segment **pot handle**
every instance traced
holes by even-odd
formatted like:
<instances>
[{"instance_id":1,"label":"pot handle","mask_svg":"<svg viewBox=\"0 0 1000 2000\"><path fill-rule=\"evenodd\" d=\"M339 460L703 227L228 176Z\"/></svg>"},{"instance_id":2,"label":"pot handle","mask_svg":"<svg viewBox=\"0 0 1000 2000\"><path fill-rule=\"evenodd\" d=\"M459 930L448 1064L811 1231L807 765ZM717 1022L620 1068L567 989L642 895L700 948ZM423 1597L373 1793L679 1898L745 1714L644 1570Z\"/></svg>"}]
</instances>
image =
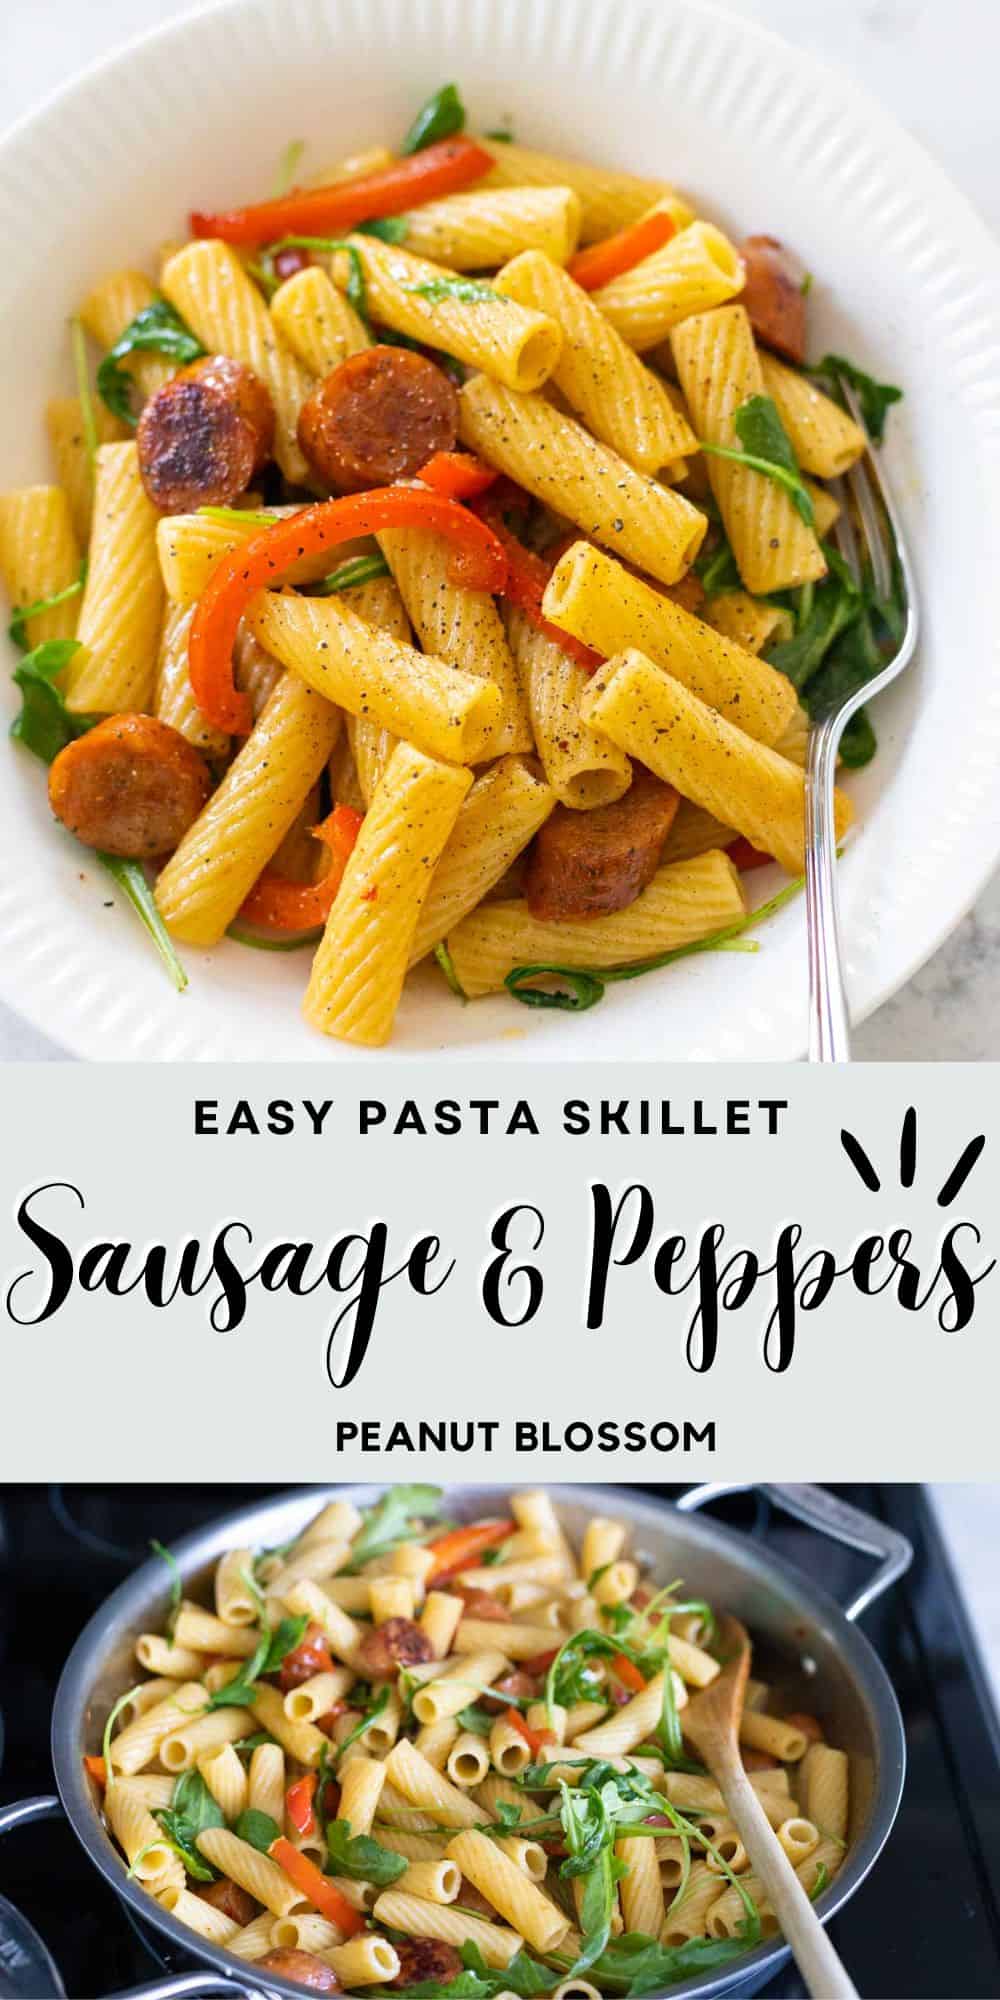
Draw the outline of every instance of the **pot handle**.
<instances>
[{"instance_id":1,"label":"pot handle","mask_svg":"<svg viewBox=\"0 0 1000 2000\"><path fill-rule=\"evenodd\" d=\"M61 1801L56 1795L43 1795L22 1800L0 1808L0 1836L26 1825L64 1816Z\"/></svg>"},{"instance_id":2,"label":"pot handle","mask_svg":"<svg viewBox=\"0 0 1000 2000\"><path fill-rule=\"evenodd\" d=\"M909 1568L913 1557L913 1546L904 1536L867 1513L844 1502L818 1484L786 1484L719 1481L702 1484L686 1492L674 1503L680 1512L694 1513L714 1500L736 1492L757 1491L785 1513L838 1542L878 1559L879 1568L844 1607L844 1615L853 1622Z\"/></svg>"},{"instance_id":3,"label":"pot handle","mask_svg":"<svg viewBox=\"0 0 1000 2000\"><path fill-rule=\"evenodd\" d=\"M274 1989L258 1986L247 1986L237 1979L206 1970L172 1975L135 1987L119 1990L115 1995L109 1996L109 2000L204 2000L204 1996L225 1996L225 2000L260 2000Z\"/></svg>"}]
</instances>

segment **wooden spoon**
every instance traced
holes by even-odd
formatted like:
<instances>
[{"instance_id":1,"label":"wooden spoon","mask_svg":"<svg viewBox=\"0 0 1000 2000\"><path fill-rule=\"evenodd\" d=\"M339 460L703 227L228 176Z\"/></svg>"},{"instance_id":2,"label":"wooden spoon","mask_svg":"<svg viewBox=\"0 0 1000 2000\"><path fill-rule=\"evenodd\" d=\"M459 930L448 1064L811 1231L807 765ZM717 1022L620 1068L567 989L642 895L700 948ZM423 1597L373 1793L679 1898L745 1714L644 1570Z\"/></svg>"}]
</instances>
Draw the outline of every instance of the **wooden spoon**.
<instances>
[{"instance_id":1,"label":"wooden spoon","mask_svg":"<svg viewBox=\"0 0 1000 2000\"><path fill-rule=\"evenodd\" d=\"M810 1992L815 2000L858 2000L857 1991L826 1934L807 1895L777 1837L744 1770L738 1743L751 1651L749 1636L741 1623L729 1615L720 1622L719 1638L727 1663L720 1674L679 1712L684 1734L714 1778Z\"/></svg>"}]
</instances>

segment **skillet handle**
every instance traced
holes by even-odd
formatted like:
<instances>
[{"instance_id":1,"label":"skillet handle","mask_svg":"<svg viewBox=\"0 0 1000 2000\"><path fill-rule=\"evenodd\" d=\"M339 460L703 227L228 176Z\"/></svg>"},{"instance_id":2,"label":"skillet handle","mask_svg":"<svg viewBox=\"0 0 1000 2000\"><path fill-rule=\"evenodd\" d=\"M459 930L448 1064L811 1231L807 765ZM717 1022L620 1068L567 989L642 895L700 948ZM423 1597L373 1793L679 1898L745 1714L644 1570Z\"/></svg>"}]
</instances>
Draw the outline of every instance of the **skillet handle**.
<instances>
[{"instance_id":1,"label":"skillet handle","mask_svg":"<svg viewBox=\"0 0 1000 2000\"><path fill-rule=\"evenodd\" d=\"M760 1493L783 1512L836 1541L878 1559L879 1566L869 1580L844 1607L844 1615L853 1622L909 1568L913 1555L912 1545L902 1534L815 1484L786 1484L739 1482L709 1482L685 1492L675 1503L680 1512L695 1513L713 1500L732 1493L752 1490Z\"/></svg>"},{"instance_id":2,"label":"skillet handle","mask_svg":"<svg viewBox=\"0 0 1000 2000\"><path fill-rule=\"evenodd\" d=\"M43 1795L22 1800L0 1808L0 1836L28 1824L63 1817L63 1809L60 1799L54 1795Z\"/></svg>"},{"instance_id":3,"label":"skillet handle","mask_svg":"<svg viewBox=\"0 0 1000 2000\"><path fill-rule=\"evenodd\" d=\"M205 1996L225 1996L225 2000L260 2000L274 1989L247 1986L239 1980L206 1970L172 1975L135 1987L120 1990L108 2000L205 2000Z\"/></svg>"}]
</instances>

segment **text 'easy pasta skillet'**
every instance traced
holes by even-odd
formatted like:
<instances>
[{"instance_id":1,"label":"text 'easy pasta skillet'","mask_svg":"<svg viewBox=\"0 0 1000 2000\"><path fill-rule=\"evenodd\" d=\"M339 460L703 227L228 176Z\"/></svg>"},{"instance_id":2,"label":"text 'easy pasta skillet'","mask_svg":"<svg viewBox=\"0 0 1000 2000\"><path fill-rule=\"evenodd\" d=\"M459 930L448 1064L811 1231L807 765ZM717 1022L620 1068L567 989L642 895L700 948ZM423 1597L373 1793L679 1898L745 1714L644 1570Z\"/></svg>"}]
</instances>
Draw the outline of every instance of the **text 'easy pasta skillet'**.
<instances>
[{"instance_id":1,"label":"text 'easy pasta skillet'","mask_svg":"<svg viewBox=\"0 0 1000 2000\"><path fill-rule=\"evenodd\" d=\"M216 1564L211 1605L185 1599L178 1573L166 1631L141 1633L134 1653L148 1676L120 1698L85 1763L99 1809L132 1877L189 1929L240 1958L320 1992L411 1990L415 2000L583 2000L650 1993L729 1964L779 1927L717 1788L685 1743L685 1707L721 1670L716 1618L710 1605L645 1570L621 1520L593 1516L574 1549L546 1492L513 1491L509 1513L458 1524L443 1521L437 1488L400 1486L363 1514L348 1499L328 1502L292 1544L277 1550L230 1549ZM751 1678L740 1730L743 1761L764 1810L809 1895L818 1898L841 1866L850 1836L848 1759L812 1713L784 1713L772 1686Z\"/></svg>"},{"instance_id":2,"label":"text 'easy pasta skillet'","mask_svg":"<svg viewBox=\"0 0 1000 2000\"><path fill-rule=\"evenodd\" d=\"M734 243L665 182L529 150L502 133L470 138L457 89L448 84L423 108L396 153L381 144L298 182L300 148L290 147L271 196L247 208L191 215L189 240L161 246L153 275L121 270L96 285L72 326L78 394L50 401L46 416L59 482L0 493L0 567L11 598L21 707L12 734L48 765L51 808L129 896L179 989L187 982L177 948L242 945L311 952L303 1011L318 1030L359 1046L386 1042L411 968L437 959L443 1005L504 990L526 1005L586 1010L607 987L702 949L756 950L746 931L794 891L804 856L804 763L809 724L878 672L901 622L898 579L888 601L853 576L829 538L845 502L837 481L881 432L898 394L838 355L806 360L807 271L769 235ZM749 917L745 872L773 858L793 880ZM867 763L876 741L863 710L843 734L843 764ZM842 381L856 388L868 435L842 405ZM838 834L852 819L849 796L837 792ZM92 387L87 336L100 353Z\"/></svg>"}]
</instances>

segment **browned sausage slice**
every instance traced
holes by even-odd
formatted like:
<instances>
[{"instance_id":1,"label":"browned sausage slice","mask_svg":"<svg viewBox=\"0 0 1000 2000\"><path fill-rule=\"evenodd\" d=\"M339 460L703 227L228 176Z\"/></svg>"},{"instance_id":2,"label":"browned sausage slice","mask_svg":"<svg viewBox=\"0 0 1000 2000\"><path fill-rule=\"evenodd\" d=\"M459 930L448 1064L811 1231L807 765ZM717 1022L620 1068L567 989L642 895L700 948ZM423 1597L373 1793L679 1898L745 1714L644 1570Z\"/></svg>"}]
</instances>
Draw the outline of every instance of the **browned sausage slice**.
<instances>
[{"instance_id":1,"label":"browned sausage slice","mask_svg":"<svg viewBox=\"0 0 1000 2000\"><path fill-rule=\"evenodd\" d=\"M478 1704L491 1714L503 1712L510 1704L510 1698L521 1700L537 1699L540 1693L539 1680L522 1669L515 1669L493 1683L497 1696L481 1694L478 1699Z\"/></svg>"},{"instance_id":2,"label":"browned sausage slice","mask_svg":"<svg viewBox=\"0 0 1000 2000\"><path fill-rule=\"evenodd\" d=\"M803 289L805 273L797 258L776 239L766 234L746 238L740 249L746 272L745 288L739 299L748 313L755 334L764 343L793 364L803 366L806 356L806 298Z\"/></svg>"},{"instance_id":3,"label":"browned sausage slice","mask_svg":"<svg viewBox=\"0 0 1000 2000\"><path fill-rule=\"evenodd\" d=\"M460 1954L455 1947L440 1940L427 1937L416 1936L397 1940L394 1945L400 1961L400 1970L390 1984L398 1988L429 1981L443 1985L450 1984L464 1969Z\"/></svg>"},{"instance_id":4,"label":"browned sausage slice","mask_svg":"<svg viewBox=\"0 0 1000 2000\"><path fill-rule=\"evenodd\" d=\"M145 405L138 424L137 439L140 472L148 497L163 513L189 511L206 504L225 505L240 495L270 458L274 436L274 412L268 388L248 366L223 356L210 356L191 364L158 389Z\"/></svg>"},{"instance_id":5,"label":"browned sausage slice","mask_svg":"<svg viewBox=\"0 0 1000 2000\"><path fill-rule=\"evenodd\" d=\"M256 1965L259 1972L269 1971L310 1991L322 1994L332 1994L341 1991L339 1979L333 1969L315 1954L294 1948L277 1948L268 1952Z\"/></svg>"},{"instance_id":6,"label":"browned sausage slice","mask_svg":"<svg viewBox=\"0 0 1000 2000\"><path fill-rule=\"evenodd\" d=\"M510 1613L495 1596L484 1590L460 1585L452 1585L452 1592L462 1598L464 1603L463 1616L476 1620L489 1620L510 1623Z\"/></svg>"},{"instance_id":7,"label":"browned sausage slice","mask_svg":"<svg viewBox=\"0 0 1000 2000\"><path fill-rule=\"evenodd\" d=\"M647 771L638 767L628 792L615 803L588 811L575 811L559 804L536 836L526 872L524 891L532 915L545 920L580 918L615 912L631 904L656 873L662 848L678 805L677 793Z\"/></svg>"},{"instance_id":8,"label":"browned sausage slice","mask_svg":"<svg viewBox=\"0 0 1000 2000\"><path fill-rule=\"evenodd\" d=\"M195 1892L201 1899L233 1920L243 1928L254 1919L260 1906L250 1894L230 1878L224 1876L204 1887L199 1887Z\"/></svg>"},{"instance_id":9,"label":"browned sausage slice","mask_svg":"<svg viewBox=\"0 0 1000 2000\"><path fill-rule=\"evenodd\" d=\"M280 1666L279 1682L282 1693L286 1693L321 1672L332 1670L332 1660L322 1629L316 1622L310 1622L299 1644L285 1656Z\"/></svg>"},{"instance_id":10,"label":"browned sausage slice","mask_svg":"<svg viewBox=\"0 0 1000 2000\"><path fill-rule=\"evenodd\" d=\"M359 1658L368 1674L376 1678L383 1678L394 1674L398 1666L411 1665L431 1660L434 1656L432 1645L426 1634L412 1621L402 1617L393 1617L364 1633L358 1648Z\"/></svg>"},{"instance_id":11,"label":"browned sausage slice","mask_svg":"<svg viewBox=\"0 0 1000 2000\"><path fill-rule=\"evenodd\" d=\"M387 346L376 346L351 356L319 384L301 408L297 438L306 457L322 481L341 493L360 491L414 475L435 453L453 449L457 435L459 407L455 386L436 364L413 351Z\"/></svg>"},{"instance_id":12,"label":"browned sausage slice","mask_svg":"<svg viewBox=\"0 0 1000 2000\"><path fill-rule=\"evenodd\" d=\"M49 797L53 812L84 845L124 858L143 859L171 853L201 811L212 789L212 778L206 761L177 731L157 719L141 714L123 713L109 717L63 749L54 760L49 771Z\"/></svg>"}]
</instances>

